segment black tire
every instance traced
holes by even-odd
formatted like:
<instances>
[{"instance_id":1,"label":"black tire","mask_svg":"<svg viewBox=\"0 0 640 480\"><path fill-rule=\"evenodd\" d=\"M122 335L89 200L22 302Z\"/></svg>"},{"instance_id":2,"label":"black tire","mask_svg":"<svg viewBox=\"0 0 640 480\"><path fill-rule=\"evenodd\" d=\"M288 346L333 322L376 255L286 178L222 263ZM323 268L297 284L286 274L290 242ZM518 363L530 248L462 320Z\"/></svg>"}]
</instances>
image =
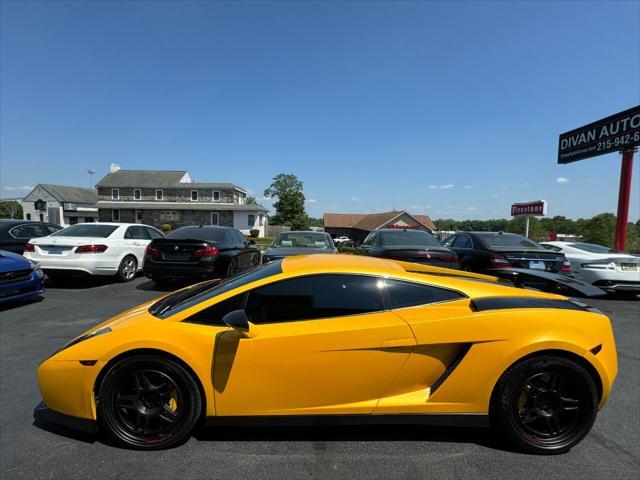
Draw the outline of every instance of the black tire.
<instances>
[{"instance_id":1,"label":"black tire","mask_svg":"<svg viewBox=\"0 0 640 480\"><path fill-rule=\"evenodd\" d=\"M567 452L588 434L596 418L598 397L593 378L580 364L573 360L559 356L549 355L529 358L509 368L502 376L493 391L490 408L490 421L493 430L515 447L526 452L538 454L550 454Z\"/></svg>"},{"instance_id":2,"label":"black tire","mask_svg":"<svg viewBox=\"0 0 640 480\"><path fill-rule=\"evenodd\" d=\"M116 276L120 281L125 282L129 282L135 279L137 274L138 268L138 263L136 257L132 255L128 255L124 257L119 266Z\"/></svg>"},{"instance_id":3,"label":"black tire","mask_svg":"<svg viewBox=\"0 0 640 480\"><path fill-rule=\"evenodd\" d=\"M121 360L107 372L98 391L98 419L100 424L116 444L130 448L142 450L155 450L169 448L179 444L187 439L201 416L203 404L199 388L193 377L178 363L161 357L150 355L139 355Z\"/></svg>"},{"instance_id":4,"label":"black tire","mask_svg":"<svg viewBox=\"0 0 640 480\"><path fill-rule=\"evenodd\" d=\"M229 262L227 269L226 276L230 277L240 272L240 267L237 258L232 258Z\"/></svg>"},{"instance_id":5,"label":"black tire","mask_svg":"<svg viewBox=\"0 0 640 480\"><path fill-rule=\"evenodd\" d=\"M252 258L252 266L255 267L259 266L262 262L261 261L261 257L260 253L255 253Z\"/></svg>"},{"instance_id":6,"label":"black tire","mask_svg":"<svg viewBox=\"0 0 640 480\"><path fill-rule=\"evenodd\" d=\"M460 266L460 270L468 272L473 272L473 271L469 263L465 263Z\"/></svg>"}]
</instances>

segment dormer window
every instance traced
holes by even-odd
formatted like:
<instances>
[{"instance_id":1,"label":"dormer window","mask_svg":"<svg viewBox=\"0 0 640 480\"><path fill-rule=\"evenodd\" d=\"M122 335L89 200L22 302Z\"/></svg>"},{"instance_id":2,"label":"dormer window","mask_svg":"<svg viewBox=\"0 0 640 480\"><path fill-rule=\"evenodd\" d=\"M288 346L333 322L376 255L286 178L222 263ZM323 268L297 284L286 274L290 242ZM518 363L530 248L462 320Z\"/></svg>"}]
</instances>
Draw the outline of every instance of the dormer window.
<instances>
[{"instance_id":1,"label":"dormer window","mask_svg":"<svg viewBox=\"0 0 640 480\"><path fill-rule=\"evenodd\" d=\"M191 201L197 202L198 200L198 190L191 190Z\"/></svg>"},{"instance_id":2,"label":"dormer window","mask_svg":"<svg viewBox=\"0 0 640 480\"><path fill-rule=\"evenodd\" d=\"M119 200L120 198L119 189L117 188L112 188L111 195L112 200Z\"/></svg>"},{"instance_id":3,"label":"dormer window","mask_svg":"<svg viewBox=\"0 0 640 480\"><path fill-rule=\"evenodd\" d=\"M213 190L212 193L212 201L215 202L220 202L221 194L220 196L220 191L216 190Z\"/></svg>"},{"instance_id":4,"label":"dormer window","mask_svg":"<svg viewBox=\"0 0 640 480\"><path fill-rule=\"evenodd\" d=\"M141 200L141 189L137 188L133 190L133 196L134 200Z\"/></svg>"}]
</instances>

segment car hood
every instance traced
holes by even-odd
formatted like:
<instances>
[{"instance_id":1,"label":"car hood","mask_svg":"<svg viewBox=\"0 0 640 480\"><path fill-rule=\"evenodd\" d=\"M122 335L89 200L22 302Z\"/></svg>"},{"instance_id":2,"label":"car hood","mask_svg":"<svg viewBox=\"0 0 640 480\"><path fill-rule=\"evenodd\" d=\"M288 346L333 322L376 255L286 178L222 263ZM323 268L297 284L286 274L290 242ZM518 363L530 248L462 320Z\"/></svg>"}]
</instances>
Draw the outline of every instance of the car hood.
<instances>
[{"instance_id":1,"label":"car hood","mask_svg":"<svg viewBox=\"0 0 640 480\"><path fill-rule=\"evenodd\" d=\"M269 256L278 257L283 257L297 255L329 254L337 252L333 249L305 248L290 247L290 248L285 247L283 248L269 248L265 251L265 255Z\"/></svg>"},{"instance_id":2,"label":"car hood","mask_svg":"<svg viewBox=\"0 0 640 480\"><path fill-rule=\"evenodd\" d=\"M26 258L21 255L11 252L3 250L0 250L0 271L1 273L30 268L32 264Z\"/></svg>"}]
</instances>

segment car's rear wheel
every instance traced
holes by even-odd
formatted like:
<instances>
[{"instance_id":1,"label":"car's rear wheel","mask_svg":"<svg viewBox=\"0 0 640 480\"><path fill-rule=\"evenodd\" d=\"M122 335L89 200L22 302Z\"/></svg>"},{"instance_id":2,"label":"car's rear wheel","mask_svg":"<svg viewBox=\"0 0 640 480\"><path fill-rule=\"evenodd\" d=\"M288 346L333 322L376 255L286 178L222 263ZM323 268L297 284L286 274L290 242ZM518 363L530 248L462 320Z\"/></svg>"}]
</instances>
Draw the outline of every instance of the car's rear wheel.
<instances>
[{"instance_id":1,"label":"car's rear wheel","mask_svg":"<svg viewBox=\"0 0 640 480\"><path fill-rule=\"evenodd\" d=\"M136 276L138 269L138 263L135 257L131 255L127 255L121 262L118 269L117 275L118 279L124 282L128 282L134 280Z\"/></svg>"},{"instance_id":2,"label":"car's rear wheel","mask_svg":"<svg viewBox=\"0 0 640 480\"><path fill-rule=\"evenodd\" d=\"M98 393L98 417L101 424L113 440L120 445L132 448L150 450L172 447L184 441L190 434L198 420L202 411L202 400L198 386L189 372L177 362L150 355L141 355L124 359L112 367L105 376Z\"/></svg>"},{"instance_id":3,"label":"car's rear wheel","mask_svg":"<svg viewBox=\"0 0 640 480\"><path fill-rule=\"evenodd\" d=\"M234 258L230 260L227 270L227 274L225 274L229 277L234 275L240 272L239 261L235 258Z\"/></svg>"},{"instance_id":4,"label":"car's rear wheel","mask_svg":"<svg viewBox=\"0 0 640 480\"><path fill-rule=\"evenodd\" d=\"M582 440L590 430L596 418L598 397L593 378L579 363L565 357L550 355L529 358L511 367L502 375L493 392L490 409L490 420L493 429L505 439L518 448L527 452L545 454L565 452Z\"/></svg>"}]
</instances>

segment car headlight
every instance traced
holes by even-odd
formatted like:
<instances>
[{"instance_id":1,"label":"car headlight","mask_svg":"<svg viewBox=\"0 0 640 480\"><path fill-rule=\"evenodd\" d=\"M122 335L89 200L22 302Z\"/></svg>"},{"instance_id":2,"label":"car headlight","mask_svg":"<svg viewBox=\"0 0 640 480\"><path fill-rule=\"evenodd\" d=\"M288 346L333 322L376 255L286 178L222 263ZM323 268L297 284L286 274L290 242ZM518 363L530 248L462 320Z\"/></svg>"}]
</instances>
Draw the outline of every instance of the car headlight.
<instances>
[{"instance_id":1,"label":"car headlight","mask_svg":"<svg viewBox=\"0 0 640 480\"><path fill-rule=\"evenodd\" d=\"M60 348L54 352L51 356L53 356L70 347L84 341L94 337L108 333L112 331L110 327L105 327L100 329L99 329L90 333L79 336L68 342Z\"/></svg>"}]
</instances>

